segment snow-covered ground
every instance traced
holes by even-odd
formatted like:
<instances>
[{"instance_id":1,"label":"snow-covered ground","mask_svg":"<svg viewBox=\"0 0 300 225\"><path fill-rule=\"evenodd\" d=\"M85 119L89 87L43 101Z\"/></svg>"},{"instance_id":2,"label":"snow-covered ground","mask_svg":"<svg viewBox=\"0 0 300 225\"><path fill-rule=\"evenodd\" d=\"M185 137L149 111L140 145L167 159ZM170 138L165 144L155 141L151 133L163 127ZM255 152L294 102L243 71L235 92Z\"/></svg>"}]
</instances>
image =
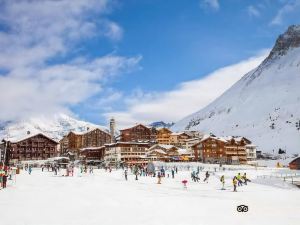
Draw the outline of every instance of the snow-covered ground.
<instances>
[{"instance_id":1,"label":"snow-covered ground","mask_svg":"<svg viewBox=\"0 0 300 225\"><path fill-rule=\"evenodd\" d=\"M263 174L267 177L272 174L289 173L287 169L256 169L248 167L239 170L235 167L228 168L224 171L218 171L210 176L208 183L203 182L204 174L207 168L200 172L201 183L193 183L190 178L191 166L188 172L186 167L179 167L184 171L179 171L174 178L162 178L162 184L157 184L157 178L149 177L139 177L138 181L134 180L134 175L129 173L129 179L125 182L122 170L109 172L102 170L94 170L94 174L86 174L80 175L77 170L74 177L54 176L52 172L43 172L39 169L34 169L31 176L24 171L17 176L15 184L9 182L7 190L0 190L0 224L7 225L97 225L101 224L160 225L168 224L181 225L239 224L260 225L270 224L275 225L298 225L300 220L300 189L279 180L273 181L275 179L262 178ZM232 176L238 172L247 173L252 182L246 186L238 187L238 192L232 192ZM225 173L226 183L226 190L221 190L219 176ZM249 206L249 212L237 212L236 207L242 204ZM188 179L188 188L184 190L181 180ZM209 169L214 171L213 166Z\"/></svg>"}]
</instances>

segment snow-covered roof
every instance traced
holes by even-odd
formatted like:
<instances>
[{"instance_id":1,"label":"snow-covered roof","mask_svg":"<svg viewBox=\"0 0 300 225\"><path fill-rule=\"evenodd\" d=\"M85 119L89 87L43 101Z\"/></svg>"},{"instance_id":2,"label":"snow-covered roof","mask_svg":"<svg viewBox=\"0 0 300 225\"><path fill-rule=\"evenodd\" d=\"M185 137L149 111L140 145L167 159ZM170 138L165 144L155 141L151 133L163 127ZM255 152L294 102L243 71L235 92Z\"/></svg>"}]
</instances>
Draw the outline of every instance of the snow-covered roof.
<instances>
[{"instance_id":1,"label":"snow-covered roof","mask_svg":"<svg viewBox=\"0 0 300 225\"><path fill-rule=\"evenodd\" d=\"M157 152L161 154L167 155L167 154L164 150L160 149L153 149L151 150L150 150L145 154L149 155L154 152Z\"/></svg>"},{"instance_id":2,"label":"snow-covered roof","mask_svg":"<svg viewBox=\"0 0 300 225\"><path fill-rule=\"evenodd\" d=\"M5 141L9 141L13 143L19 142L30 138L34 137L38 135L41 135L47 138L48 139L52 140L52 141L57 143L57 144L59 143L55 140L40 132L36 132L38 133L29 134L25 133L27 134L22 134L17 136L6 138L4 138Z\"/></svg>"},{"instance_id":3,"label":"snow-covered roof","mask_svg":"<svg viewBox=\"0 0 300 225\"><path fill-rule=\"evenodd\" d=\"M71 160L67 157L61 157L63 156L59 157L48 158L47 161L52 161L50 162L60 160L62 159Z\"/></svg>"},{"instance_id":4,"label":"snow-covered roof","mask_svg":"<svg viewBox=\"0 0 300 225\"><path fill-rule=\"evenodd\" d=\"M162 148L168 150L169 150L175 147L176 149L177 147L173 145L161 144L156 144L154 145L148 149L150 150L155 149L159 148L157 149Z\"/></svg>"},{"instance_id":5,"label":"snow-covered roof","mask_svg":"<svg viewBox=\"0 0 300 225\"><path fill-rule=\"evenodd\" d=\"M174 132L170 135L180 135L184 134L184 132Z\"/></svg>"},{"instance_id":6,"label":"snow-covered roof","mask_svg":"<svg viewBox=\"0 0 300 225\"><path fill-rule=\"evenodd\" d=\"M101 149L105 147L106 146L102 146L98 147L89 147L81 148L80 151L93 150Z\"/></svg>"},{"instance_id":7,"label":"snow-covered roof","mask_svg":"<svg viewBox=\"0 0 300 225\"><path fill-rule=\"evenodd\" d=\"M126 130L131 129L138 126L142 126L149 129L152 127L149 127L140 123L138 124L137 124L133 126L122 129L119 131L123 131Z\"/></svg>"},{"instance_id":8,"label":"snow-covered roof","mask_svg":"<svg viewBox=\"0 0 300 225\"><path fill-rule=\"evenodd\" d=\"M202 142L210 138L213 139L224 142L227 142L227 140L221 137L216 137L209 135L204 135L202 139L199 141Z\"/></svg>"},{"instance_id":9,"label":"snow-covered roof","mask_svg":"<svg viewBox=\"0 0 300 225\"><path fill-rule=\"evenodd\" d=\"M99 130L105 133L110 135L110 133L105 130L102 129L98 127L94 127L88 130L82 131L71 131L68 133L73 133L77 135L83 135L96 130Z\"/></svg>"},{"instance_id":10,"label":"snow-covered roof","mask_svg":"<svg viewBox=\"0 0 300 225\"><path fill-rule=\"evenodd\" d=\"M114 143L105 144L105 146L113 146L119 144L134 145L138 145L136 144L141 145L147 145L150 143L148 142L122 142L118 141Z\"/></svg>"},{"instance_id":11,"label":"snow-covered roof","mask_svg":"<svg viewBox=\"0 0 300 225\"><path fill-rule=\"evenodd\" d=\"M188 150L183 148L180 148L177 150L180 155L190 154L192 153Z\"/></svg>"}]
</instances>

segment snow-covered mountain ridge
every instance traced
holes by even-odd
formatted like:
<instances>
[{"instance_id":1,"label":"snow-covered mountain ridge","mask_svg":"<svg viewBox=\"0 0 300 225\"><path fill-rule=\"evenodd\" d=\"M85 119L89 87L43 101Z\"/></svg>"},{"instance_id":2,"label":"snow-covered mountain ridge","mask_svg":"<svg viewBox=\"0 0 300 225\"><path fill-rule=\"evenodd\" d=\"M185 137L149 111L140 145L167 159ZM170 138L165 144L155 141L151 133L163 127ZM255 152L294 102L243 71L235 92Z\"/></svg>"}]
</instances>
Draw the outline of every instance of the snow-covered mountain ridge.
<instances>
[{"instance_id":1,"label":"snow-covered mountain ridge","mask_svg":"<svg viewBox=\"0 0 300 225\"><path fill-rule=\"evenodd\" d=\"M261 150L266 151L278 150L279 148L286 149L288 153L300 153L300 25L289 27L285 33L279 36L274 47L267 58L255 69L248 73L222 95L206 107L176 123L171 129L175 131L184 130L199 130L205 132L211 132L217 135L241 135L246 137L253 141Z\"/></svg>"},{"instance_id":2,"label":"snow-covered mountain ridge","mask_svg":"<svg viewBox=\"0 0 300 225\"><path fill-rule=\"evenodd\" d=\"M107 132L110 132L107 128L103 126L99 126L91 123L79 120L65 114L57 114L50 117L40 116L31 118L25 121L21 121L7 122L0 124L0 139L19 140L28 135L27 133L29 130L31 135L38 133L42 133L58 141L59 140L70 131L83 132L90 130L94 128L99 128Z\"/></svg>"}]
</instances>

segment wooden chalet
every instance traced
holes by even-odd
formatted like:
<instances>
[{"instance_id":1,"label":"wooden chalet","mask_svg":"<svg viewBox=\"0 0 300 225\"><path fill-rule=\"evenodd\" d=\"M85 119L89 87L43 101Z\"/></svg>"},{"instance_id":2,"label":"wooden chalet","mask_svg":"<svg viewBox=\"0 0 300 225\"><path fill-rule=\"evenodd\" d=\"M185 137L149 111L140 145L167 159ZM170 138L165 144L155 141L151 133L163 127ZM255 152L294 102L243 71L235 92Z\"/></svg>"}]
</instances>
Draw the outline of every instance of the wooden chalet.
<instances>
[{"instance_id":1,"label":"wooden chalet","mask_svg":"<svg viewBox=\"0 0 300 225\"><path fill-rule=\"evenodd\" d=\"M10 153L10 159L13 161L36 160L44 160L53 157L57 156L58 152L57 150L58 144L58 142L52 139L41 133L31 135L28 133L27 135L19 138L4 140L4 142L8 142L8 149Z\"/></svg>"},{"instance_id":2,"label":"wooden chalet","mask_svg":"<svg viewBox=\"0 0 300 225\"><path fill-rule=\"evenodd\" d=\"M190 160L190 156L191 154L186 149L182 149L177 147L173 145L156 144L154 145L147 150L146 156L149 161L159 161L168 162L181 161L185 161Z\"/></svg>"},{"instance_id":3,"label":"wooden chalet","mask_svg":"<svg viewBox=\"0 0 300 225\"><path fill-rule=\"evenodd\" d=\"M156 143L157 131L155 128L150 128L141 124L139 124L133 127L121 130L120 131L120 141L123 142L147 142Z\"/></svg>"},{"instance_id":4,"label":"wooden chalet","mask_svg":"<svg viewBox=\"0 0 300 225\"><path fill-rule=\"evenodd\" d=\"M87 163L92 162L100 162L104 160L105 150L105 146L100 146L102 147L88 147L80 149L80 157L83 161Z\"/></svg>"},{"instance_id":5,"label":"wooden chalet","mask_svg":"<svg viewBox=\"0 0 300 225\"><path fill-rule=\"evenodd\" d=\"M67 135L60 141L61 154L65 155L69 152L70 152L77 155L78 157L80 154L80 149L84 148L97 147L105 146L103 145L111 142L111 135L108 133L98 128L96 128L85 132L74 132L72 131Z\"/></svg>"},{"instance_id":6,"label":"wooden chalet","mask_svg":"<svg viewBox=\"0 0 300 225\"><path fill-rule=\"evenodd\" d=\"M169 144L172 145L174 145L178 147L184 147L187 140L191 138L193 138L193 136L190 136L188 133L184 132L180 132L178 133L174 133L170 134L170 140Z\"/></svg>"},{"instance_id":7,"label":"wooden chalet","mask_svg":"<svg viewBox=\"0 0 300 225\"><path fill-rule=\"evenodd\" d=\"M249 140L243 137L224 137L206 136L200 141L192 146L194 152L195 160L198 161L202 161L208 163L217 163L238 164L247 164L247 158L246 145L251 144Z\"/></svg>"},{"instance_id":8,"label":"wooden chalet","mask_svg":"<svg viewBox=\"0 0 300 225\"><path fill-rule=\"evenodd\" d=\"M162 128L158 130L157 133L157 137L156 139L158 144L170 144L170 137L172 133L173 132L166 128Z\"/></svg>"},{"instance_id":9,"label":"wooden chalet","mask_svg":"<svg viewBox=\"0 0 300 225\"><path fill-rule=\"evenodd\" d=\"M289 168L292 170L300 170L300 157L298 157L296 158L289 163Z\"/></svg>"},{"instance_id":10,"label":"wooden chalet","mask_svg":"<svg viewBox=\"0 0 300 225\"><path fill-rule=\"evenodd\" d=\"M136 142L115 142L117 143L105 144L105 154L104 159L107 165L115 166L120 164L133 165L138 164L142 165L146 165L148 161L147 160L145 156L147 151L150 146L150 144L148 143Z\"/></svg>"}]
</instances>

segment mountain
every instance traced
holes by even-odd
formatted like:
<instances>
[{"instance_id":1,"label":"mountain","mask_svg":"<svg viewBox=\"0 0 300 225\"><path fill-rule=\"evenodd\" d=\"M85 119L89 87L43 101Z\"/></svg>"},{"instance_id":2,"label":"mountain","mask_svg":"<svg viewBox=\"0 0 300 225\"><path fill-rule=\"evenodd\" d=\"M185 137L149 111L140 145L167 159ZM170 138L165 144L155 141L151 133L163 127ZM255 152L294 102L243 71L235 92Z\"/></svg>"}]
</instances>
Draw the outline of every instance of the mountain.
<instances>
[{"instance_id":1,"label":"mountain","mask_svg":"<svg viewBox=\"0 0 300 225\"><path fill-rule=\"evenodd\" d=\"M59 140L70 131L83 132L89 130L87 129L99 128L105 131L110 131L106 127L100 126L87 122L75 119L65 114L55 114L51 118L42 116L38 117L31 118L25 121L12 121L0 123L0 140L4 139L2 138L13 140L17 140L21 138L26 137L28 130L30 133L30 135L38 133L43 133L48 136L56 140Z\"/></svg>"},{"instance_id":2,"label":"mountain","mask_svg":"<svg viewBox=\"0 0 300 225\"><path fill-rule=\"evenodd\" d=\"M170 128L175 131L182 130L198 130L209 133L211 132L217 135L240 135L249 138L260 150L268 152L277 151L281 148L288 151L287 153L300 153L300 25L294 25L289 27L285 33L279 36L275 44L268 57L255 69L246 74L236 83L222 95L206 107L195 113L186 117Z\"/></svg>"},{"instance_id":3,"label":"mountain","mask_svg":"<svg viewBox=\"0 0 300 225\"><path fill-rule=\"evenodd\" d=\"M148 126L153 127L157 128L155 129L165 128L169 128L173 125L175 124L173 123L166 123L162 121L156 121L158 122L154 122L148 125Z\"/></svg>"}]
</instances>

